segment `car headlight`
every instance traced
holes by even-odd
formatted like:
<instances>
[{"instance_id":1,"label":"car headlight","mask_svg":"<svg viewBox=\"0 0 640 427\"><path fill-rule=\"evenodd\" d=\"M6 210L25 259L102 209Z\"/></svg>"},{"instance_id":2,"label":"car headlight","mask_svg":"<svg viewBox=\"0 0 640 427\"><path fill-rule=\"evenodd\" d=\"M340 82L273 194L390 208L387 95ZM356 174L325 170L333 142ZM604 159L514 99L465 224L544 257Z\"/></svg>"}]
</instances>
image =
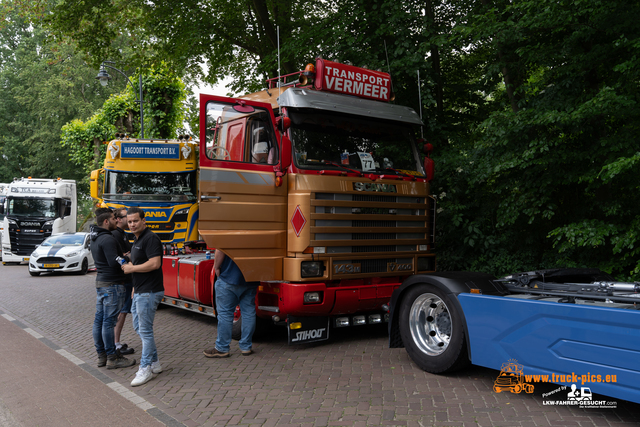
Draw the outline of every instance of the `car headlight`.
<instances>
[{"instance_id":1,"label":"car headlight","mask_svg":"<svg viewBox=\"0 0 640 427\"><path fill-rule=\"evenodd\" d=\"M64 256L68 258L78 256L80 253L80 251L75 251L77 252L73 252L65 255Z\"/></svg>"}]
</instances>

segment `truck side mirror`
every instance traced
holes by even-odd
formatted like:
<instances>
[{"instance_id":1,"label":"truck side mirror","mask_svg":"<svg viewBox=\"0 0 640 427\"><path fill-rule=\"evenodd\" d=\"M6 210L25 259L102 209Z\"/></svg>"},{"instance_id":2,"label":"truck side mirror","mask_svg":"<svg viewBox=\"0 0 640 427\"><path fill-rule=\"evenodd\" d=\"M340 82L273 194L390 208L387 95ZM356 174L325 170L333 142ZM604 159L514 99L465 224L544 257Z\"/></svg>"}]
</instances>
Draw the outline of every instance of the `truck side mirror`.
<instances>
[{"instance_id":1,"label":"truck side mirror","mask_svg":"<svg viewBox=\"0 0 640 427\"><path fill-rule=\"evenodd\" d=\"M283 135L281 139L281 170L284 171L290 167L292 159L291 154L292 148L290 139L286 136Z\"/></svg>"},{"instance_id":2,"label":"truck side mirror","mask_svg":"<svg viewBox=\"0 0 640 427\"><path fill-rule=\"evenodd\" d=\"M291 119L288 117L280 116L276 118L276 125L278 129L282 132L284 132L291 127Z\"/></svg>"},{"instance_id":3,"label":"truck side mirror","mask_svg":"<svg viewBox=\"0 0 640 427\"><path fill-rule=\"evenodd\" d=\"M101 199L102 193L100 186L100 182L101 182L100 178L102 173L103 173L103 169L99 169L91 171L90 180L90 194L92 198L97 199Z\"/></svg>"},{"instance_id":4,"label":"truck side mirror","mask_svg":"<svg viewBox=\"0 0 640 427\"><path fill-rule=\"evenodd\" d=\"M433 144L427 143L423 145L423 150L426 156L424 160L424 164L423 164L426 175L426 179L430 182L434 178L435 168L435 164L433 160L429 157L433 150Z\"/></svg>"},{"instance_id":5,"label":"truck side mirror","mask_svg":"<svg viewBox=\"0 0 640 427\"><path fill-rule=\"evenodd\" d=\"M70 200L65 200L65 204L64 215L65 217L71 215L72 201Z\"/></svg>"}]
</instances>

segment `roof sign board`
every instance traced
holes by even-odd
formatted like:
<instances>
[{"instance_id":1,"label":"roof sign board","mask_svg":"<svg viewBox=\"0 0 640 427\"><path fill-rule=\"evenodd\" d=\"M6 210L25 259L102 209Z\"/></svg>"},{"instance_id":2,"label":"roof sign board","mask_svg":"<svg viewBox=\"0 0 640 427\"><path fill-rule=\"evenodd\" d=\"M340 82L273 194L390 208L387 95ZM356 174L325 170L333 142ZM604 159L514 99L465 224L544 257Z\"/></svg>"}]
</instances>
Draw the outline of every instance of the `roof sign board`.
<instances>
[{"instance_id":1,"label":"roof sign board","mask_svg":"<svg viewBox=\"0 0 640 427\"><path fill-rule=\"evenodd\" d=\"M315 89L325 91L350 95L381 101L389 101L391 96L391 80L390 75L386 73L334 62L318 58L316 61L316 77L314 83Z\"/></svg>"},{"instance_id":2,"label":"roof sign board","mask_svg":"<svg viewBox=\"0 0 640 427\"><path fill-rule=\"evenodd\" d=\"M126 158L133 159L155 159L180 160L180 144L164 144L142 143L122 143L121 145L121 158L126 159Z\"/></svg>"}]
</instances>

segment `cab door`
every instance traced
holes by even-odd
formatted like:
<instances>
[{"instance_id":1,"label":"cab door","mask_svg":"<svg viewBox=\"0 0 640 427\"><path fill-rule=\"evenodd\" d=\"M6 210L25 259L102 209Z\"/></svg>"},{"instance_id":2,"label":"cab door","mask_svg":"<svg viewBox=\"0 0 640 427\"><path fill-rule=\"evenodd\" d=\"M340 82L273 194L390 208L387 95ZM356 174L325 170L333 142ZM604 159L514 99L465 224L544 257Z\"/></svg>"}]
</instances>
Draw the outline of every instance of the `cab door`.
<instances>
[{"instance_id":1,"label":"cab door","mask_svg":"<svg viewBox=\"0 0 640 427\"><path fill-rule=\"evenodd\" d=\"M281 280L283 259L286 247L287 180L281 160L281 136L274 126L275 119L271 104L200 94L200 158L199 197L200 203L199 232L209 247L219 249L235 261L247 281Z\"/></svg>"}]
</instances>

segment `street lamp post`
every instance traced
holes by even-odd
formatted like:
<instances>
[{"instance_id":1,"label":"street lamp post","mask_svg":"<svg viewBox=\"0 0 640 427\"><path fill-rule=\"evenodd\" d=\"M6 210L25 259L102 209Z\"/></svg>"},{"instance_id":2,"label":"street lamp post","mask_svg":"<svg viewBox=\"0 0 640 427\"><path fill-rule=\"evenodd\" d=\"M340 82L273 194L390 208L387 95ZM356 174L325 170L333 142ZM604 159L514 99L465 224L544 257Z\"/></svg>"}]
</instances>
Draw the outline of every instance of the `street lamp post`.
<instances>
[{"instance_id":1,"label":"street lamp post","mask_svg":"<svg viewBox=\"0 0 640 427\"><path fill-rule=\"evenodd\" d=\"M109 81L113 78L107 73L105 67L109 68L118 72L123 75L135 90L135 87L127 75L122 71L112 66L106 64L115 64L115 62L109 61L102 61L101 68L96 79L99 80L102 86L107 86ZM140 123L141 127L140 132L140 138L143 139L144 137L143 104L142 79L141 73L139 76L139 100L135 100L140 106Z\"/></svg>"}]
</instances>

